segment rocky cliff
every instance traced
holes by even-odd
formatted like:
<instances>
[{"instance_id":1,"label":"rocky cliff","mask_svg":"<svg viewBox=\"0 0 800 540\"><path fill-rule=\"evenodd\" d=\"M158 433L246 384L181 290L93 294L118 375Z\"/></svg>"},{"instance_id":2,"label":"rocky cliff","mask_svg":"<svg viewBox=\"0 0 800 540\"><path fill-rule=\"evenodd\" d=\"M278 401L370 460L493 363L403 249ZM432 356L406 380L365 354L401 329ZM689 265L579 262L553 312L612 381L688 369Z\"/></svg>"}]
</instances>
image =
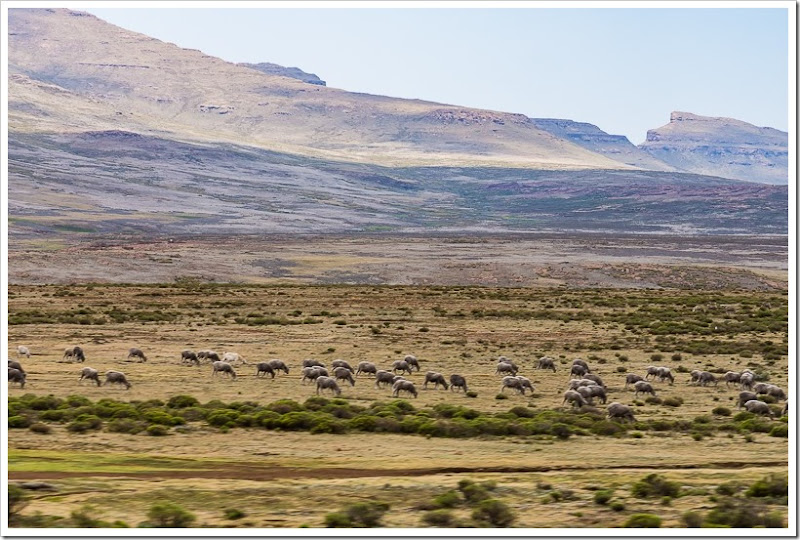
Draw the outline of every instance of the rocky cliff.
<instances>
[{"instance_id":1,"label":"rocky cliff","mask_svg":"<svg viewBox=\"0 0 800 540\"><path fill-rule=\"evenodd\" d=\"M277 64L266 62L260 63L239 63L238 65L256 70L269 75L274 75L296 79L306 83L315 85L326 86L326 82L318 77L316 74L308 73L296 67L285 67Z\"/></svg>"}]
</instances>

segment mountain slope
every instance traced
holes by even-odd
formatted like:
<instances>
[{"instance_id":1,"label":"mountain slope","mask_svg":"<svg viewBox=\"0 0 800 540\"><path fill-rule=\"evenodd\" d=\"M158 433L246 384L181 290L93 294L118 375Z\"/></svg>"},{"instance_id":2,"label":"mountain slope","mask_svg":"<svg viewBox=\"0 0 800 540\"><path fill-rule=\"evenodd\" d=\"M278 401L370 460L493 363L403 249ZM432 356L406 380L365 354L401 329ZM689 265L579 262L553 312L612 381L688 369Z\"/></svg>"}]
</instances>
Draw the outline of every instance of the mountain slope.
<instances>
[{"instance_id":1,"label":"mountain slope","mask_svg":"<svg viewBox=\"0 0 800 540\"><path fill-rule=\"evenodd\" d=\"M394 165L503 166L555 169L630 168L536 128L526 116L349 92L275 75L270 75L119 28L86 13L62 9L14 9L9 11L10 131L31 132L56 130L72 131L114 129L161 135L188 141L219 141L323 158Z\"/></svg>"},{"instance_id":2,"label":"mountain slope","mask_svg":"<svg viewBox=\"0 0 800 540\"><path fill-rule=\"evenodd\" d=\"M686 112L672 112L667 125L648 131L646 141L638 146L644 151L679 170L761 183L788 184L788 134L773 128L760 127L735 119L702 116Z\"/></svg>"}]
</instances>

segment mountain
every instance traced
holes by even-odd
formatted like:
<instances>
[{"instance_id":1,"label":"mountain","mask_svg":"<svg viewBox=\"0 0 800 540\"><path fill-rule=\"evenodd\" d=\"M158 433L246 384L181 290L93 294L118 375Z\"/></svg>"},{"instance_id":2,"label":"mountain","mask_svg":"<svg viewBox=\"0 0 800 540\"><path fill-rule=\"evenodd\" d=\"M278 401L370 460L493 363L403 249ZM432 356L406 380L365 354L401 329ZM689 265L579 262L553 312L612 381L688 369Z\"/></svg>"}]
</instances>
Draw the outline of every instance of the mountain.
<instances>
[{"instance_id":1,"label":"mountain","mask_svg":"<svg viewBox=\"0 0 800 540\"><path fill-rule=\"evenodd\" d=\"M279 75L271 75L116 27L84 12L61 9L14 9L9 9L9 128L25 132L78 131L116 129L145 134L165 135L187 141L219 141L320 158L387 165L416 166L500 166L554 169L616 169L629 167L536 128L524 115L348 92Z\"/></svg>"},{"instance_id":2,"label":"mountain","mask_svg":"<svg viewBox=\"0 0 800 540\"><path fill-rule=\"evenodd\" d=\"M771 184L788 184L788 133L767 127L759 127L733 118L707 117L685 112L672 112L667 125L648 131L646 141L638 147L656 158L682 171Z\"/></svg>"},{"instance_id":3,"label":"mountain","mask_svg":"<svg viewBox=\"0 0 800 540\"><path fill-rule=\"evenodd\" d=\"M326 86L326 82L314 74L308 73L296 67L285 67L277 64L266 62L254 64L252 63L240 63L236 65L250 68L267 74L293 78L309 84L313 84L317 85Z\"/></svg>"},{"instance_id":4,"label":"mountain","mask_svg":"<svg viewBox=\"0 0 800 540\"><path fill-rule=\"evenodd\" d=\"M647 170L662 171L675 171L676 169L635 146L625 136L608 134L592 124L565 119L535 118L531 121L536 127L554 135L574 143L587 149L628 165Z\"/></svg>"}]
</instances>

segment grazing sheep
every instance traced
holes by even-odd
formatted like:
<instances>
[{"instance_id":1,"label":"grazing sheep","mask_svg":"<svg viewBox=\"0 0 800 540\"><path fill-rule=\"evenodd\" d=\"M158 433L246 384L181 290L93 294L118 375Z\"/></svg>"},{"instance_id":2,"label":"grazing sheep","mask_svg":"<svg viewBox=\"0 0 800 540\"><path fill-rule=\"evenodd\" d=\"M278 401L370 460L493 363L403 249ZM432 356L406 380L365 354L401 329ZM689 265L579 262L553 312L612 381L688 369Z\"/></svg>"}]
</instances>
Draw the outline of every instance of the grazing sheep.
<instances>
[{"instance_id":1,"label":"grazing sheep","mask_svg":"<svg viewBox=\"0 0 800 540\"><path fill-rule=\"evenodd\" d=\"M256 376L266 376L266 374L270 374L272 379L276 378L275 377L275 371L269 362L259 362L257 365L257 369Z\"/></svg>"},{"instance_id":2,"label":"grazing sheep","mask_svg":"<svg viewBox=\"0 0 800 540\"><path fill-rule=\"evenodd\" d=\"M651 376L655 377L658 373L658 367L654 366L647 366L646 371L645 380L649 380L650 375Z\"/></svg>"},{"instance_id":3,"label":"grazing sheep","mask_svg":"<svg viewBox=\"0 0 800 540\"><path fill-rule=\"evenodd\" d=\"M424 389L427 389L427 385L430 381L434 383L434 389L438 389L438 386L441 384L446 391L449 387L444 377L441 373L428 371L425 375L425 378L423 386Z\"/></svg>"},{"instance_id":4,"label":"grazing sheep","mask_svg":"<svg viewBox=\"0 0 800 540\"><path fill-rule=\"evenodd\" d=\"M556 372L556 369L554 361L552 358L545 356L538 359L537 369L552 369L553 372Z\"/></svg>"},{"instance_id":5,"label":"grazing sheep","mask_svg":"<svg viewBox=\"0 0 800 540\"><path fill-rule=\"evenodd\" d=\"M645 381L639 381L634 384L635 394L637 398L639 393L648 393L655 397L656 393L654 389L650 383Z\"/></svg>"},{"instance_id":6,"label":"grazing sheep","mask_svg":"<svg viewBox=\"0 0 800 540\"><path fill-rule=\"evenodd\" d=\"M181 353L181 363L188 362L189 364L200 365L198 354L190 350L183 350Z\"/></svg>"},{"instance_id":7,"label":"grazing sheep","mask_svg":"<svg viewBox=\"0 0 800 540\"><path fill-rule=\"evenodd\" d=\"M95 381L97 386L101 386L101 382L99 378L99 373L96 369L89 367L85 367L81 370L80 375L79 382L85 379L87 380L91 380Z\"/></svg>"},{"instance_id":8,"label":"grazing sheep","mask_svg":"<svg viewBox=\"0 0 800 540\"><path fill-rule=\"evenodd\" d=\"M238 353L234 352L225 352L222 357L221 360L228 363L232 364L236 363L240 363L243 365L248 364L247 360L243 356Z\"/></svg>"},{"instance_id":9,"label":"grazing sheep","mask_svg":"<svg viewBox=\"0 0 800 540\"><path fill-rule=\"evenodd\" d=\"M570 376L574 375L580 377L581 377L585 376L588 372L587 368L579 364L575 364L571 366Z\"/></svg>"},{"instance_id":10,"label":"grazing sheep","mask_svg":"<svg viewBox=\"0 0 800 540\"><path fill-rule=\"evenodd\" d=\"M363 373L369 373L375 375L377 372L377 368L375 364L371 362L363 361L358 364L357 368L356 375Z\"/></svg>"},{"instance_id":11,"label":"grazing sheep","mask_svg":"<svg viewBox=\"0 0 800 540\"><path fill-rule=\"evenodd\" d=\"M699 378L701 373L703 373L699 370L692 370L690 373L690 377L689 384L695 384L699 382Z\"/></svg>"},{"instance_id":12,"label":"grazing sheep","mask_svg":"<svg viewBox=\"0 0 800 540\"><path fill-rule=\"evenodd\" d=\"M392 372L395 372L399 370L403 373L411 374L412 372L411 368L409 364L406 360L397 360L392 363Z\"/></svg>"},{"instance_id":13,"label":"grazing sheep","mask_svg":"<svg viewBox=\"0 0 800 540\"><path fill-rule=\"evenodd\" d=\"M340 366L333 369L333 373L336 380L347 380L353 387L355 384L355 379L353 378L353 374L351 370L344 366Z\"/></svg>"},{"instance_id":14,"label":"grazing sheep","mask_svg":"<svg viewBox=\"0 0 800 540\"><path fill-rule=\"evenodd\" d=\"M749 389L753 389L755 378L754 374L751 372L743 371L740 376L739 382L741 390Z\"/></svg>"},{"instance_id":15,"label":"grazing sheep","mask_svg":"<svg viewBox=\"0 0 800 540\"><path fill-rule=\"evenodd\" d=\"M316 394L320 394L321 389L327 389L332 390L336 397L342 393L335 379L328 376L320 376L316 378Z\"/></svg>"},{"instance_id":16,"label":"grazing sheep","mask_svg":"<svg viewBox=\"0 0 800 540\"><path fill-rule=\"evenodd\" d=\"M29 348L21 345L17 347L17 353L18 357L25 356L26 358L30 358L31 354Z\"/></svg>"},{"instance_id":17,"label":"grazing sheep","mask_svg":"<svg viewBox=\"0 0 800 540\"><path fill-rule=\"evenodd\" d=\"M586 388L589 392L592 402L594 397L599 397L604 405L607 401L607 397L605 389L601 386L595 385L590 386L579 387L578 392L582 388ZM580 395L584 395L582 391Z\"/></svg>"},{"instance_id":18,"label":"grazing sheep","mask_svg":"<svg viewBox=\"0 0 800 540\"><path fill-rule=\"evenodd\" d=\"M518 393L525 395L525 390L522 385L522 382L515 376L505 376L502 380L501 393L503 393L506 388L512 388Z\"/></svg>"},{"instance_id":19,"label":"grazing sheep","mask_svg":"<svg viewBox=\"0 0 800 540\"><path fill-rule=\"evenodd\" d=\"M420 371L420 366L418 360L415 356L411 355L407 355L403 358L408 364L411 367L415 367L418 372Z\"/></svg>"},{"instance_id":20,"label":"grazing sheep","mask_svg":"<svg viewBox=\"0 0 800 540\"><path fill-rule=\"evenodd\" d=\"M7 367L11 368L16 369L23 373L26 373L21 364L17 361L12 360L8 360L7 363Z\"/></svg>"},{"instance_id":21,"label":"grazing sheep","mask_svg":"<svg viewBox=\"0 0 800 540\"><path fill-rule=\"evenodd\" d=\"M726 384L726 387L729 387L731 383L736 383L736 384L740 383L741 373L738 372L728 371L722 377Z\"/></svg>"},{"instance_id":22,"label":"grazing sheep","mask_svg":"<svg viewBox=\"0 0 800 540\"><path fill-rule=\"evenodd\" d=\"M617 402L614 402L608 406L607 411L607 415L609 419L614 419L616 418L628 420L634 423L636 420L633 414L631 407Z\"/></svg>"},{"instance_id":23,"label":"grazing sheep","mask_svg":"<svg viewBox=\"0 0 800 540\"><path fill-rule=\"evenodd\" d=\"M108 384L118 384L126 386L126 389L130 389L132 385L128 382L126 377L124 373L115 370L111 370L106 372L105 376L105 380L103 385Z\"/></svg>"},{"instance_id":24,"label":"grazing sheep","mask_svg":"<svg viewBox=\"0 0 800 540\"><path fill-rule=\"evenodd\" d=\"M582 379L571 379L568 384L568 390L575 390L579 387L583 386L598 385L594 380L584 378Z\"/></svg>"},{"instance_id":25,"label":"grazing sheep","mask_svg":"<svg viewBox=\"0 0 800 540\"><path fill-rule=\"evenodd\" d=\"M79 346L74 346L74 347L66 349L62 358L62 360L68 359L69 361L75 360L80 362L84 362L86 358L83 349Z\"/></svg>"},{"instance_id":26,"label":"grazing sheep","mask_svg":"<svg viewBox=\"0 0 800 540\"><path fill-rule=\"evenodd\" d=\"M664 382L666 380L670 380L670 385L674 384L674 377L671 372L670 368L661 366L656 368L656 376L660 382Z\"/></svg>"},{"instance_id":27,"label":"grazing sheep","mask_svg":"<svg viewBox=\"0 0 800 540\"><path fill-rule=\"evenodd\" d=\"M303 368L304 367L325 367L324 363L314 359L305 359L302 363Z\"/></svg>"},{"instance_id":28,"label":"grazing sheep","mask_svg":"<svg viewBox=\"0 0 800 540\"><path fill-rule=\"evenodd\" d=\"M450 390L454 391L457 387L462 389L466 393L468 390L467 383L465 377L457 374L452 374L450 377Z\"/></svg>"},{"instance_id":29,"label":"grazing sheep","mask_svg":"<svg viewBox=\"0 0 800 540\"><path fill-rule=\"evenodd\" d=\"M584 381L585 380L590 380L594 382L598 385L604 387L605 387L605 385L602 380L602 378L595 374L588 373L583 376Z\"/></svg>"},{"instance_id":30,"label":"grazing sheep","mask_svg":"<svg viewBox=\"0 0 800 540\"><path fill-rule=\"evenodd\" d=\"M340 359L339 359L332 361L332 368L336 368L341 367L345 368L351 372L349 373L354 373L354 371L350 364L344 360Z\"/></svg>"},{"instance_id":31,"label":"grazing sheep","mask_svg":"<svg viewBox=\"0 0 800 540\"><path fill-rule=\"evenodd\" d=\"M516 365L511 362L498 362L495 375L500 374L509 373L513 376L515 376L519 369Z\"/></svg>"},{"instance_id":32,"label":"grazing sheep","mask_svg":"<svg viewBox=\"0 0 800 540\"><path fill-rule=\"evenodd\" d=\"M535 391L535 389L531 381L526 377L517 375L516 377L520 382L521 386L523 390L526 389L530 390L531 394Z\"/></svg>"},{"instance_id":33,"label":"grazing sheep","mask_svg":"<svg viewBox=\"0 0 800 540\"><path fill-rule=\"evenodd\" d=\"M208 355L210 351L202 350L200 351L198 351L196 355L197 355L198 360L206 360Z\"/></svg>"},{"instance_id":34,"label":"grazing sheep","mask_svg":"<svg viewBox=\"0 0 800 540\"><path fill-rule=\"evenodd\" d=\"M787 396L784 390L779 387L775 385L769 385L767 390L767 394L779 400L787 400Z\"/></svg>"},{"instance_id":35,"label":"grazing sheep","mask_svg":"<svg viewBox=\"0 0 800 540\"><path fill-rule=\"evenodd\" d=\"M399 397L399 392L403 391L413 395L415 398L418 397L418 393L416 389L414 384L410 381L402 379L394 382L392 388L392 397Z\"/></svg>"},{"instance_id":36,"label":"grazing sheep","mask_svg":"<svg viewBox=\"0 0 800 540\"><path fill-rule=\"evenodd\" d=\"M228 374L232 379L236 379L237 375L230 363L222 361L214 361L212 364L212 376L214 376L219 372Z\"/></svg>"},{"instance_id":37,"label":"grazing sheep","mask_svg":"<svg viewBox=\"0 0 800 540\"><path fill-rule=\"evenodd\" d=\"M139 358L141 362L146 362L147 358L141 349L133 347L129 349L128 354L126 360L134 357Z\"/></svg>"},{"instance_id":38,"label":"grazing sheep","mask_svg":"<svg viewBox=\"0 0 800 540\"><path fill-rule=\"evenodd\" d=\"M593 387L584 386L580 386L575 391L577 392L585 399L588 404L593 405L593 398L591 389L589 389Z\"/></svg>"},{"instance_id":39,"label":"grazing sheep","mask_svg":"<svg viewBox=\"0 0 800 540\"><path fill-rule=\"evenodd\" d=\"M586 405L587 403L586 401L580 393L574 390L567 390L564 394L564 400L562 403L562 405L570 401L573 407L580 407Z\"/></svg>"},{"instance_id":40,"label":"grazing sheep","mask_svg":"<svg viewBox=\"0 0 800 540\"><path fill-rule=\"evenodd\" d=\"M718 382L717 378L711 373L706 371L701 371L698 377L698 381L701 386L707 386L710 382L717 386Z\"/></svg>"},{"instance_id":41,"label":"grazing sheep","mask_svg":"<svg viewBox=\"0 0 800 540\"><path fill-rule=\"evenodd\" d=\"M303 375L301 382L305 382L307 380L314 381L321 376L329 376L326 370L323 372L324 369L319 366L308 366L304 367L302 371Z\"/></svg>"},{"instance_id":42,"label":"grazing sheep","mask_svg":"<svg viewBox=\"0 0 800 540\"><path fill-rule=\"evenodd\" d=\"M289 369L283 361L279 359L272 359L267 362L272 369L276 372L280 370L284 372L285 374L289 374Z\"/></svg>"},{"instance_id":43,"label":"grazing sheep","mask_svg":"<svg viewBox=\"0 0 800 540\"><path fill-rule=\"evenodd\" d=\"M375 387L380 388L382 384L392 385L395 382L396 376L395 374L389 371L385 370L378 370L376 373L376 378Z\"/></svg>"},{"instance_id":44,"label":"grazing sheep","mask_svg":"<svg viewBox=\"0 0 800 540\"><path fill-rule=\"evenodd\" d=\"M205 351L205 359L212 363L218 361L222 361L219 355L214 351Z\"/></svg>"},{"instance_id":45,"label":"grazing sheep","mask_svg":"<svg viewBox=\"0 0 800 540\"><path fill-rule=\"evenodd\" d=\"M758 397L756 393L748 391L743 391L739 393L738 402L738 408L742 408L747 401L753 400L757 400Z\"/></svg>"},{"instance_id":46,"label":"grazing sheep","mask_svg":"<svg viewBox=\"0 0 800 540\"><path fill-rule=\"evenodd\" d=\"M770 386L770 384L762 382L761 382L754 384L752 389L755 393L760 395L767 394Z\"/></svg>"},{"instance_id":47,"label":"grazing sheep","mask_svg":"<svg viewBox=\"0 0 800 540\"><path fill-rule=\"evenodd\" d=\"M757 400L749 400L744 404L744 408L749 412L760 415L765 415L772 418L773 414L772 411L767 403Z\"/></svg>"},{"instance_id":48,"label":"grazing sheep","mask_svg":"<svg viewBox=\"0 0 800 540\"><path fill-rule=\"evenodd\" d=\"M630 384L634 384L637 382L642 381L645 379L639 375L630 373L626 375L625 389L628 390L627 389Z\"/></svg>"},{"instance_id":49,"label":"grazing sheep","mask_svg":"<svg viewBox=\"0 0 800 540\"><path fill-rule=\"evenodd\" d=\"M17 369L13 368L8 368L8 381L11 383L16 383L20 384L20 388L24 388L26 381L26 373L22 372Z\"/></svg>"},{"instance_id":50,"label":"grazing sheep","mask_svg":"<svg viewBox=\"0 0 800 540\"><path fill-rule=\"evenodd\" d=\"M582 366L585 370L586 373L591 373L591 371L588 365L583 359L579 358L574 358L572 366L577 365Z\"/></svg>"}]
</instances>

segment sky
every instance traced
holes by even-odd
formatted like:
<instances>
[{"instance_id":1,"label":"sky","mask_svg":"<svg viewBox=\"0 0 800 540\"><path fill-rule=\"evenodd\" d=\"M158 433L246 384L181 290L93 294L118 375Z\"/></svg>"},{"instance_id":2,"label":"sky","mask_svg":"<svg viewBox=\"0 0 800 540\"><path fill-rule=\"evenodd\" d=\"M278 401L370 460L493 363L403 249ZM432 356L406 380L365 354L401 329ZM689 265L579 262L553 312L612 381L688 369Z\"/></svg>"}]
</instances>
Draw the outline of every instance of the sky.
<instances>
[{"instance_id":1,"label":"sky","mask_svg":"<svg viewBox=\"0 0 800 540\"><path fill-rule=\"evenodd\" d=\"M233 62L271 62L315 73L331 86L351 91L425 100L516 113L542 118L564 118L591 123L612 134L626 135L635 145L644 141L647 130L667 124L671 111L685 111L708 116L724 116L788 131L789 61L789 15L786 8L592 8L432 9L278 8L82 8L110 23Z\"/></svg>"}]
</instances>

